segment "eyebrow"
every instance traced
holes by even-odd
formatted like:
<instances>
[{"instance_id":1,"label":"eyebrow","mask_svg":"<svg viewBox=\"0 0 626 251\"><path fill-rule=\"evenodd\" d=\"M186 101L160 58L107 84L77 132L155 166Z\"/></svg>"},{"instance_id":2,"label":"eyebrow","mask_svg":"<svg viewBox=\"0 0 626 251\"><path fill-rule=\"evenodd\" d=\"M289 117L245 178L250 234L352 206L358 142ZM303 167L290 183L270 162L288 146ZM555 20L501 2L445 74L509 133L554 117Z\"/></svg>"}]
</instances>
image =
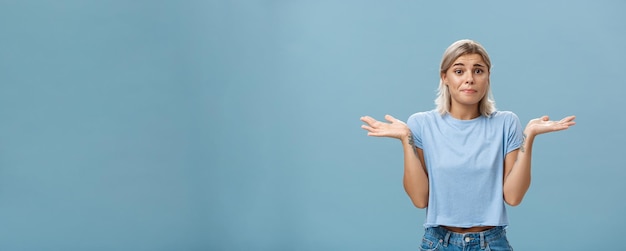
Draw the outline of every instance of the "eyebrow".
<instances>
[{"instance_id":1,"label":"eyebrow","mask_svg":"<svg viewBox=\"0 0 626 251\"><path fill-rule=\"evenodd\" d=\"M451 66L464 66L464 64L462 63L456 63ZM487 67L481 64L474 64L474 66L483 67Z\"/></svg>"}]
</instances>

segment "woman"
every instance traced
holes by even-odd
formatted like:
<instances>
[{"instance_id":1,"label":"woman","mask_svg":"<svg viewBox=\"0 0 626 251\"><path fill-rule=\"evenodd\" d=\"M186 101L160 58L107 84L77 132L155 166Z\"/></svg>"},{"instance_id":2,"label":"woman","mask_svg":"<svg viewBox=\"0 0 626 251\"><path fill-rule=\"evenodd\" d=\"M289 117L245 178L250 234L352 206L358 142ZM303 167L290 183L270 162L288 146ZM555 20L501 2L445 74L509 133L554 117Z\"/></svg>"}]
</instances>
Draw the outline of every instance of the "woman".
<instances>
[{"instance_id":1,"label":"woman","mask_svg":"<svg viewBox=\"0 0 626 251\"><path fill-rule=\"evenodd\" d=\"M509 224L504 203L515 206L520 204L529 187L531 179L531 161L533 141L537 135L567 129L575 124L573 115L558 121L550 121L547 116L530 120L523 130L517 116L513 112L496 111L490 90L490 59L484 48L477 42L470 40L461 40L450 45L444 53L440 69L440 85L435 110L413 114L405 123L389 115L384 116L388 123L379 121L367 116L361 118L369 136L397 138L402 142L404 153L404 188L414 205L419 208L427 208L424 237L420 246L420 250L512 250L508 242L504 228Z\"/></svg>"}]
</instances>

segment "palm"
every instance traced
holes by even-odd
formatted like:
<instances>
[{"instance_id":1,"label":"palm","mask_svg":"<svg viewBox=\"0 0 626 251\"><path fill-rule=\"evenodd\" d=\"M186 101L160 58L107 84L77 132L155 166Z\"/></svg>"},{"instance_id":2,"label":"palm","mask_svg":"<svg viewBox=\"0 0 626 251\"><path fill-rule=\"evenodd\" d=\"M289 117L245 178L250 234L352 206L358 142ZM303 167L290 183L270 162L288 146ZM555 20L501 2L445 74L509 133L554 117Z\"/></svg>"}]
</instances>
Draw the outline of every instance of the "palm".
<instances>
[{"instance_id":1,"label":"palm","mask_svg":"<svg viewBox=\"0 0 626 251\"><path fill-rule=\"evenodd\" d=\"M360 126L364 129L368 131L368 136L385 137L396 138L400 139L410 133L408 126L403 122L389 115L386 115L385 118L390 123L379 121L369 116L362 117L361 120L367 124Z\"/></svg>"},{"instance_id":2,"label":"palm","mask_svg":"<svg viewBox=\"0 0 626 251\"><path fill-rule=\"evenodd\" d=\"M575 116L570 116L566 117L559 121L550 121L548 116L543 116L543 117L530 120L526 127L526 132L536 135L557 131L559 131L567 129L571 126L575 125Z\"/></svg>"}]
</instances>

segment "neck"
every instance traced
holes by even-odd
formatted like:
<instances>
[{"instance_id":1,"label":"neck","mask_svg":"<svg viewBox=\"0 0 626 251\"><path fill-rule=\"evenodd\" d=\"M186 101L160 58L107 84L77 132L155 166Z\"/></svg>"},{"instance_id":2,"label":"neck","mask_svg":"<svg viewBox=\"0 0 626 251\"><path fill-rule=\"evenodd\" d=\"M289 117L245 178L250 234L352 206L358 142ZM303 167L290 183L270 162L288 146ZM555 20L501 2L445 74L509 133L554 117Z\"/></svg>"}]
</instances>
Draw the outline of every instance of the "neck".
<instances>
[{"instance_id":1,"label":"neck","mask_svg":"<svg viewBox=\"0 0 626 251\"><path fill-rule=\"evenodd\" d=\"M454 118L461 120L470 120L478 117L481 115L478 109L478 105L477 104L475 105L466 106L458 105L453 105L451 106L449 114Z\"/></svg>"}]
</instances>

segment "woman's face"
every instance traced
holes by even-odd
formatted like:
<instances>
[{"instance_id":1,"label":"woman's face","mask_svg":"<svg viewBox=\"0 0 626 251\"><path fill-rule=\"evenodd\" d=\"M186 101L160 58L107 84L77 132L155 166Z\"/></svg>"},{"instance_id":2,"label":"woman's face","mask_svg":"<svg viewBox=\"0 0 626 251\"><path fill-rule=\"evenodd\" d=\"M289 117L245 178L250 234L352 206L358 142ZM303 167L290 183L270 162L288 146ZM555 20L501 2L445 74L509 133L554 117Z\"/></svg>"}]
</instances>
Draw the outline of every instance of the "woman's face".
<instances>
[{"instance_id":1,"label":"woman's face","mask_svg":"<svg viewBox=\"0 0 626 251\"><path fill-rule=\"evenodd\" d=\"M459 57L455 60L450 68L441 76L443 83L447 85L451 96L451 109L458 105L465 106L470 106L477 105L487 92L489 83L489 71L487 65L479 54L467 54Z\"/></svg>"}]
</instances>

